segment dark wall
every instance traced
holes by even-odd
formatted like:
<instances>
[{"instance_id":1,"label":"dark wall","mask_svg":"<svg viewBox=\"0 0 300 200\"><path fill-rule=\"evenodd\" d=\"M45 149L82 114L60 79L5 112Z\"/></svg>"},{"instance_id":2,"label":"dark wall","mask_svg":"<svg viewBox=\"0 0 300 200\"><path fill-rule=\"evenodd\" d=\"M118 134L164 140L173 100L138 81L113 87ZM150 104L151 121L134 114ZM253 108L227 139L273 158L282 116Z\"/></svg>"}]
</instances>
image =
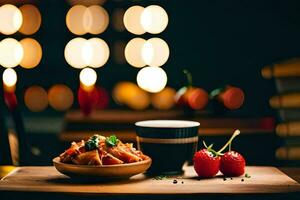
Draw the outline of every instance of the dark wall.
<instances>
[{"instance_id":1,"label":"dark wall","mask_svg":"<svg viewBox=\"0 0 300 200\"><path fill-rule=\"evenodd\" d=\"M195 85L203 87L209 91L224 84L231 84L242 87L246 93L246 103L242 111L246 115L267 115L273 113L268 104L269 96L275 93L273 82L262 78L260 74L260 69L267 64L300 55L300 2L288 0L283 1L265 0L239 1L227 0L219 1L213 0L183 1L171 0L151 1L107 0L104 6L111 15L115 8L125 8L137 4L146 6L153 3L162 5L168 12L170 21L166 31L158 35L166 40L170 47L170 59L164 67L168 75L169 80L168 84L176 88L180 87L183 81L181 70L187 68L193 73ZM47 88L56 83L65 83L75 90L78 86L78 79L79 71L68 66L64 58L64 48L68 41L76 36L70 33L65 24L65 17L70 6L63 0L45 0L37 2L43 18L41 29L32 37L37 39L43 47L43 58L41 63L36 69L28 70L18 68L17 71L19 75L18 90L20 94L29 86L33 84L38 84ZM110 90L117 81L128 80L134 81L138 70L126 64L122 65L116 64L111 55L108 62L103 68L97 69L99 80L97 82ZM106 31L98 36L106 40L110 47L118 40L128 41L135 36L126 32L116 32L111 25ZM13 37L20 39L26 37L16 33ZM150 34L144 34L143 38L151 38ZM82 37L88 38L95 37L92 35L86 35Z\"/></svg>"}]
</instances>

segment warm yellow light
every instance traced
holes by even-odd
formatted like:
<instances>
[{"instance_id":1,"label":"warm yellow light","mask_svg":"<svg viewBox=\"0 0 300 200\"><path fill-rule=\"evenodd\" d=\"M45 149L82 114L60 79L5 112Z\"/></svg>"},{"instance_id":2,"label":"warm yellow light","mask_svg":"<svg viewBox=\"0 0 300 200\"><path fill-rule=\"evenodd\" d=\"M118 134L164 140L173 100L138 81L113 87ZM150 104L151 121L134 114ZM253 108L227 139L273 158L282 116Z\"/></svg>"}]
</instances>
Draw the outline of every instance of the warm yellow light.
<instances>
[{"instance_id":1,"label":"warm yellow light","mask_svg":"<svg viewBox=\"0 0 300 200\"><path fill-rule=\"evenodd\" d=\"M32 86L27 89L26 90L24 96L24 102L26 106L30 111L35 112L40 112L46 109L48 105L48 98L47 93L42 87L38 86Z\"/></svg>"},{"instance_id":2,"label":"warm yellow light","mask_svg":"<svg viewBox=\"0 0 300 200\"><path fill-rule=\"evenodd\" d=\"M87 40L83 38L75 38L68 42L68 43L65 48L64 54L65 56L65 58L68 64L75 68L81 69L82 68L86 67L89 60L90 49L87 43Z\"/></svg>"},{"instance_id":3,"label":"warm yellow light","mask_svg":"<svg viewBox=\"0 0 300 200\"><path fill-rule=\"evenodd\" d=\"M81 70L79 77L80 81L83 85L87 87L91 87L91 86L95 85L95 84L97 80L97 74L94 69L89 68L85 68Z\"/></svg>"},{"instance_id":4,"label":"warm yellow light","mask_svg":"<svg viewBox=\"0 0 300 200\"><path fill-rule=\"evenodd\" d=\"M84 52L84 57L87 63L87 67L88 66L95 68L102 67L107 61L109 57L109 48L105 41L99 38L92 38L88 40L87 39L86 49Z\"/></svg>"},{"instance_id":5,"label":"warm yellow light","mask_svg":"<svg viewBox=\"0 0 300 200\"><path fill-rule=\"evenodd\" d=\"M68 87L66 85L60 84L56 84L49 89L48 94L48 99L50 106L54 109L58 111L64 111L69 109L72 105L74 100L74 96L72 90Z\"/></svg>"},{"instance_id":6,"label":"warm yellow light","mask_svg":"<svg viewBox=\"0 0 300 200\"><path fill-rule=\"evenodd\" d=\"M5 86L10 87L15 86L17 81L17 75L14 69L10 68L4 70L2 78L3 78L3 82Z\"/></svg>"},{"instance_id":7,"label":"warm yellow light","mask_svg":"<svg viewBox=\"0 0 300 200\"><path fill-rule=\"evenodd\" d=\"M19 65L23 57L23 53L24 54L22 45L16 40L12 38L6 38L0 42L0 65L7 68L11 68L16 66Z\"/></svg>"},{"instance_id":8,"label":"warm yellow light","mask_svg":"<svg viewBox=\"0 0 300 200\"><path fill-rule=\"evenodd\" d=\"M19 8L22 14L23 18L23 22L19 30L22 34L29 35L36 33L39 29L41 24L42 19L41 16L39 9L33 5L27 4L25 5L24 5Z\"/></svg>"},{"instance_id":9,"label":"warm yellow light","mask_svg":"<svg viewBox=\"0 0 300 200\"><path fill-rule=\"evenodd\" d=\"M130 40L126 46L125 51L125 57L128 63L133 66L139 68L143 67L146 65L142 57L142 48L146 42L147 41L141 38L135 38L131 40Z\"/></svg>"},{"instance_id":10,"label":"warm yellow light","mask_svg":"<svg viewBox=\"0 0 300 200\"><path fill-rule=\"evenodd\" d=\"M0 7L0 32L3 34L7 35L12 34L18 31L22 24L22 14L20 10L15 6L10 4L6 4Z\"/></svg>"},{"instance_id":11,"label":"warm yellow light","mask_svg":"<svg viewBox=\"0 0 300 200\"><path fill-rule=\"evenodd\" d=\"M109 16L106 10L102 7L97 5L94 5L87 8L84 15L84 23L86 31L92 34L99 34L105 31L108 26L109 22Z\"/></svg>"},{"instance_id":12,"label":"warm yellow light","mask_svg":"<svg viewBox=\"0 0 300 200\"><path fill-rule=\"evenodd\" d=\"M70 9L69 10L66 16L66 24L68 28L73 34L80 35L86 34L87 32L85 21L86 12L88 8L82 5L77 5L75 6L74 6Z\"/></svg>"},{"instance_id":13,"label":"warm yellow light","mask_svg":"<svg viewBox=\"0 0 300 200\"><path fill-rule=\"evenodd\" d=\"M141 19L141 24L144 30L152 34L157 34L162 32L163 31L164 31L168 24L168 16L165 10L161 7L157 5L153 5L146 7L142 13L141 16L140 21Z\"/></svg>"},{"instance_id":14,"label":"warm yellow light","mask_svg":"<svg viewBox=\"0 0 300 200\"><path fill-rule=\"evenodd\" d=\"M150 103L150 99L149 94L145 91L139 88L136 84L130 82L124 81L126 82L121 82L117 83L113 90L112 95L116 103L122 105L126 105L131 108L135 110L142 110L148 107Z\"/></svg>"},{"instance_id":15,"label":"warm yellow light","mask_svg":"<svg viewBox=\"0 0 300 200\"><path fill-rule=\"evenodd\" d=\"M169 57L170 52L169 49L168 44L163 40L159 38L152 38L148 40L147 40L142 48L142 57L145 63L150 66L161 66L164 64L165 64Z\"/></svg>"},{"instance_id":16,"label":"warm yellow light","mask_svg":"<svg viewBox=\"0 0 300 200\"><path fill-rule=\"evenodd\" d=\"M68 0L69 4L72 5L82 5L87 6L96 5L100 5L104 4L106 0Z\"/></svg>"},{"instance_id":17,"label":"warm yellow light","mask_svg":"<svg viewBox=\"0 0 300 200\"><path fill-rule=\"evenodd\" d=\"M42 49L39 43L35 40L31 38L24 38L26 39L22 39L20 42L22 46L24 51L24 55L20 65L21 66L24 68L30 69L35 67L40 63L42 56Z\"/></svg>"},{"instance_id":18,"label":"warm yellow light","mask_svg":"<svg viewBox=\"0 0 300 200\"><path fill-rule=\"evenodd\" d=\"M144 67L138 72L137 77L137 82L140 88L141 88L149 92L155 93L159 92L165 88L167 81L167 76L163 69L159 67Z\"/></svg>"},{"instance_id":19,"label":"warm yellow light","mask_svg":"<svg viewBox=\"0 0 300 200\"><path fill-rule=\"evenodd\" d=\"M134 34L139 35L144 34L145 32L145 31L141 24L141 17L143 10L144 12L144 7L140 6L133 6L126 10L126 11L124 15L124 20L123 18L124 24L125 26L128 31Z\"/></svg>"},{"instance_id":20,"label":"warm yellow light","mask_svg":"<svg viewBox=\"0 0 300 200\"><path fill-rule=\"evenodd\" d=\"M176 90L172 88L168 87L165 87L163 90L157 93L151 95L151 103L154 108L161 110L167 110L172 108L175 104L175 100Z\"/></svg>"},{"instance_id":21,"label":"warm yellow light","mask_svg":"<svg viewBox=\"0 0 300 200\"><path fill-rule=\"evenodd\" d=\"M66 24L69 30L74 34L78 35L82 35L88 33L95 34L99 34L105 31L109 23L109 16L107 12L103 7L97 5L89 6L91 7L86 7L82 5L76 5L71 8L68 12L66 16Z\"/></svg>"}]
</instances>

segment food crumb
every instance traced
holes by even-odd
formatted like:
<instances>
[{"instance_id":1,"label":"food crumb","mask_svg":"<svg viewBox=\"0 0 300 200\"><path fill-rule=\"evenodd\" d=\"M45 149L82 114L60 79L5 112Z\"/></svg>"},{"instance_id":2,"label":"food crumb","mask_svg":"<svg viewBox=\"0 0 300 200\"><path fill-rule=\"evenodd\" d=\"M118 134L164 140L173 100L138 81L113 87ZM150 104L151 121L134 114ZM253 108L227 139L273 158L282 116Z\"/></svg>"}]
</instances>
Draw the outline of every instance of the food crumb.
<instances>
[{"instance_id":1,"label":"food crumb","mask_svg":"<svg viewBox=\"0 0 300 200\"><path fill-rule=\"evenodd\" d=\"M230 179L233 180L232 176Z\"/></svg>"},{"instance_id":2,"label":"food crumb","mask_svg":"<svg viewBox=\"0 0 300 200\"><path fill-rule=\"evenodd\" d=\"M173 184L177 184L177 180L173 180Z\"/></svg>"},{"instance_id":3,"label":"food crumb","mask_svg":"<svg viewBox=\"0 0 300 200\"><path fill-rule=\"evenodd\" d=\"M245 179L241 179L242 183L244 180Z\"/></svg>"},{"instance_id":4,"label":"food crumb","mask_svg":"<svg viewBox=\"0 0 300 200\"><path fill-rule=\"evenodd\" d=\"M183 184L184 184L184 181L180 182Z\"/></svg>"}]
</instances>

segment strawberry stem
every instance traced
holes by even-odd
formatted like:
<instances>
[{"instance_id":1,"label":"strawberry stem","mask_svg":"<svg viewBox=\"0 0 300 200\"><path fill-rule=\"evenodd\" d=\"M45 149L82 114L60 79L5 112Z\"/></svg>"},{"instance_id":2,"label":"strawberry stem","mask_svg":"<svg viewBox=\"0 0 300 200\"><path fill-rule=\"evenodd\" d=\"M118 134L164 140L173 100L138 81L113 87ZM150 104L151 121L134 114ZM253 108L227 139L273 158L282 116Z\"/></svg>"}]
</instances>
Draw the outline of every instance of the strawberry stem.
<instances>
[{"instance_id":1,"label":"strawberry stem","mask_svg":"<svg viewBox=\"0 0 300 200\"><path fill-rule=\"evenodd\" d=\"M192 82L192 77L191 73L187 70L185 70L187 69L183 70L183 72L186 76L187 80L187 85L188 87L192 87L193 83L192 84L193 80Z\"/></svg>"},{"instance_id":2,"label":"strawberry stem","mask_svg":"<svg viewBox=\"0 0 300 200\"><path fill-rule=\"evenodd\" d=\"M238 130L235 130L233 134L226 144L216 153L222 153L222 151L223 151L228 147L226 146L230 145L230 151L231 149L231 144L234 138L240 134L240 130L236 129Z\"/></svg>"}]
</instances>

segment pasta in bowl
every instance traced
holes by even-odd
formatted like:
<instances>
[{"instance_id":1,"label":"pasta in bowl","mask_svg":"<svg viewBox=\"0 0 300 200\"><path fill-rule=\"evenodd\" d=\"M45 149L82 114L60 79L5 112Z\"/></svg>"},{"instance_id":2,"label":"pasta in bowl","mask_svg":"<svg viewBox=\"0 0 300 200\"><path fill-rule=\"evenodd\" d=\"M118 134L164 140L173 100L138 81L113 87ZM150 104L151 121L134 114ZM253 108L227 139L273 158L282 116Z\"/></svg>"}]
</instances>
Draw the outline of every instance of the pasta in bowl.
<instances>
[{"instance_id":1,"label":"pasta in bowl","mask_svg":"<svg viewBox=\"0 0 300 200\"><path fill-rule=\"evenodd\" d=\"M99 135L94 135L86 141L74 142L73 141L69 149L65 150L60 156L53 159L53 164L58 171L70 177L94 177L117 178L123 178L132 176L146 171L151 166L151 158L145 155L140 151L134 148L132 143L123 143L114 135L107 137Z\"/></svg>"}]
</instances>

